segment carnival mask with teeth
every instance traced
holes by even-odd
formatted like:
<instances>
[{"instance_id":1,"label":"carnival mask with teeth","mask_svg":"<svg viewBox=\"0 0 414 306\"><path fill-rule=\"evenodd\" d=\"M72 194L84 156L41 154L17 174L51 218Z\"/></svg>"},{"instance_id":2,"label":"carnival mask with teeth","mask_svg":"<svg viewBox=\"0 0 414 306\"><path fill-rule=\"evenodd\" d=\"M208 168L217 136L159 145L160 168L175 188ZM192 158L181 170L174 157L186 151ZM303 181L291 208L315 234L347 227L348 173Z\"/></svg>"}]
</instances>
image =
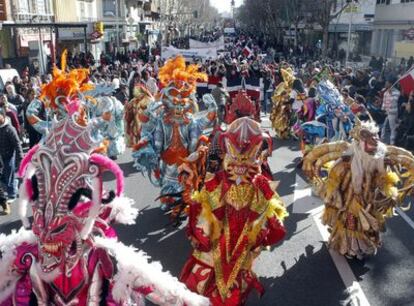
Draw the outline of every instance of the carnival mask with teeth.
<instances>
[{"instance_id":1,"label":"carnival mask with teeth","mask_svg":"<svg viewBox=\"0 0 414 306\"><path fill-rule=\"evenodd\" d=\"M39 265L40 271L46 278L59 272L69 276L80 260L85 248L89 247L90 234L94 229L94 225L102 204L111 202L115 196L121 196L123 188L123 181L122 172L116 164L104 156L92 153L99 144L92 136L93 124L80 125L75 114L55 123L52 130L42 145L35 146L26 156L19 171L19 176L24 176L25 186L22 198L26 197L28 201L20 200L23 224L27 227L29 224L24 213L28 202L32 202L33 218L32 230L38 239ZM117 193L111 192L108 199L102 198L102 182L101 175L104 170L109 170L115 174L117 183Z\"/></svg>"},{"instance_id":2,"label":"carnival mask with teeth","mask_svg":"<svg viewBox=\"0 0 414 306\"><path fill-rule=\"evenodd\" d=\"M224 169L229 175L229 179L237 183L237 184L249 182L256 174L260 173L260 168L261 164L260 153L264 139L260 124L250 118L244 117L236 120L230 125L226 133L221 136L220 143L222 144L225 155L223 163Z\"/></svg>"}]
</instances>

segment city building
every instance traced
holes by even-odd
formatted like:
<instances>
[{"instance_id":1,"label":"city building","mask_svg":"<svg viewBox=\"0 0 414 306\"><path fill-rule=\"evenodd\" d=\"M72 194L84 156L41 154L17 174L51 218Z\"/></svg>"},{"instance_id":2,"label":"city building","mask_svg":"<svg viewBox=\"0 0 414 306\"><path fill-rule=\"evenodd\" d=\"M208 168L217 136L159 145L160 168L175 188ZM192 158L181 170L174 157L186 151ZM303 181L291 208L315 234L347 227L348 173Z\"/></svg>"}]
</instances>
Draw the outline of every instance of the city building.
<instances>
[{"instance_id":1,"label":"city building","mask_svg":"<svg viewBox=\"0 0 414 306\"><path fill-rule=\"evenodd\" d=\"M39 26L39 24L52 24L54 21L54 12L52 0L10 0L5 2L6 6L10 6L10 16L9 23L2 26L11 30L12 38L11 42L15 45L15 52L14 56L15 62L20 64L19 66L32 64L43 72L46 71L47 57L52 55L54 51L54 46L55 34L52 27L44 26Z\"/></svg>"},{"instance_id":2,"label":"city building","mask_svg":"<svg viewBox=\"0 0 414 306\"><path fill-rule=\"evenodd\" d=\"M351 4L340 13L337 18L332 20L329 27L331 46L337 51L341 50L345 53L348 48L348 34L350 31L350 41L349 52L355 55L369 54L371 50L371 41L375 11L376 0L366 0L360 1ZM337 10L341 9L339 5L336 9Z\"/></svg>"},{"instance_id":3,"label":"city building","mask_svg":"<svg viewBox=\"0 0 414 306\"><path fill-rule=\"evenodd\" d=\"M95 52L95 45L90 46L93 39L92 35L94 31L94 27L98 20L97 10L98 4L101 0L53 0L55 12L55 22L57 25L68 24L73 26L64 28L58 27L56 29L56 45L59 52L64 49L68 49L72 52L84 52L85 50Z\"/></svg>"},{"instance_id":4,"label":"city building","mask_svg":"<svg viewBox=\"0 0 414 306\"><path fill-rule=\"evenodd\" d=\"M373 37L372 40L371 51L372 55L380 56L397 59L414 56L414 2L409 0L376 0L376 6Z\"/></svg>"},{"instance_id":5,"label":"city building","mask_svg":"<svg viewBox=\"0 0 414 306\"><path fill-rule=\"evenodd\" d=\"M4 60L4 59L8 59L16 56L16 46L12 38L14 31L10 28L3 28L3 26L0 30L0 61L2 65ZM0 0L0 22L3 24L7 23L11 23L12 18L11 13L11 9L10 2L6 0Z\"/></svg>"}]
</instances>

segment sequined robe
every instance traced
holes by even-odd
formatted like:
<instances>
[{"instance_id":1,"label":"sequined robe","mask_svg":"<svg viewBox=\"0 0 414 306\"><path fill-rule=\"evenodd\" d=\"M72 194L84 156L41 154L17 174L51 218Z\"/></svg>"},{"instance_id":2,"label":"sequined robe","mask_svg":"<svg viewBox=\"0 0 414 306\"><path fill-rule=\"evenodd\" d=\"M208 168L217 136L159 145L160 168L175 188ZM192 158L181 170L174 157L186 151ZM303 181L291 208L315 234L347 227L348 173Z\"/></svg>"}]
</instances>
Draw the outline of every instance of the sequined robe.
<instances>
[{"instance_id":1,"label":"sequined robe","mask_svg":"<svg viewBox=\"0 0 414 306\"><path fill-rule=\"evenodd\" d=\"M276 193L270 187L269 182L263 175L257 175L252 181L238 185L228 179L226 172L218 172L213 179L207 181L204 188L193 196L194 203L190 207L187 233L194 248L191 256L184 266L181 276L181 281L185 282L189 289L210 298L212 305L241 305L245 302L250 291L255 288L262 295L265 291L252 270L253 261L260 253L262 247L274 244L281 240L285 234L285 230L281 220L287 215L283 204Z\"/></svg>"}]
</instances>

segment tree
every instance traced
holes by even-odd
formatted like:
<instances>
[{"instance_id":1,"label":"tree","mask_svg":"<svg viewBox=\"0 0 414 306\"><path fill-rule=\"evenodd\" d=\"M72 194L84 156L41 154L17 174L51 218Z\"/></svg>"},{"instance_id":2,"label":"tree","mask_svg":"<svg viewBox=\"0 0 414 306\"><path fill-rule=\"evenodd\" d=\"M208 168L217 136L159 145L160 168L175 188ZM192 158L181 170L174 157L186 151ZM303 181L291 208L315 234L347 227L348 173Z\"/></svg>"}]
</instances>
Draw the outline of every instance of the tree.
<instances>
[{"instance_id":1,"label":"tree","mask_svg":"<svg viewBox=\"0 0 414 306\"><path fill-rule=\"evenodd\" d=\"M326 56L328 49L329 26L332 20L339 16L350 4L353 0L305 0L305 6L310 9L311 14L310 15L311 17L309 21L313 21L317 23L321 26L323 34L322 49L322 55Z\"/></svg>"},{"instance_id":2,"label":"tree","mask_svg":"<svg viewBox=\"0 0 414 306\"><path fill-rule=\"evenodd\" d=\"M289 0L245 0L243 5L239 8L237 17L243 30L257 37L265 38L269 42L276 42L281 32L283 23L282 14L283 2L287 1Z\"/></svg>"}]
</instances>

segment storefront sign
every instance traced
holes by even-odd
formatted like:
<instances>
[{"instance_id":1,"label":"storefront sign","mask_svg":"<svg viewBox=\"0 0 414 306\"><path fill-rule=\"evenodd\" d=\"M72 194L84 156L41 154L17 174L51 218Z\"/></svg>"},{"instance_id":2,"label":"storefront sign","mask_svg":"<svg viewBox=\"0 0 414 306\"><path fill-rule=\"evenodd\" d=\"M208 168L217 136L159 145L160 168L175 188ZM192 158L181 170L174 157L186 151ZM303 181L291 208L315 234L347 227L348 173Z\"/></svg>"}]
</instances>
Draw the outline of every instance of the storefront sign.
<instances>
[{"instance_id":1,"label":"storefront sign","mask_svg":"<svg viewBox=\"0 0 414 306\"><path fill-rule=\"evenodd\" d=\"M235 28L224 28L224 33L227 34L235 34L236 30L235 32Z\"/></svg>"},{"instance_id":2,"label":"storefront sign","mask_svg":"<svg viewBox=\"0 0 414 306\"><path fill-rule=\"evenodd\" d=\"M80 27L75 27L71 28L60 28L58 29L59 33L59 40L83 40L85 39L85 35L84 28ZM94 27L92 23L88 25L86 29L86 38L89 39L94 31Z\"/></svg>"}]
</instances>

